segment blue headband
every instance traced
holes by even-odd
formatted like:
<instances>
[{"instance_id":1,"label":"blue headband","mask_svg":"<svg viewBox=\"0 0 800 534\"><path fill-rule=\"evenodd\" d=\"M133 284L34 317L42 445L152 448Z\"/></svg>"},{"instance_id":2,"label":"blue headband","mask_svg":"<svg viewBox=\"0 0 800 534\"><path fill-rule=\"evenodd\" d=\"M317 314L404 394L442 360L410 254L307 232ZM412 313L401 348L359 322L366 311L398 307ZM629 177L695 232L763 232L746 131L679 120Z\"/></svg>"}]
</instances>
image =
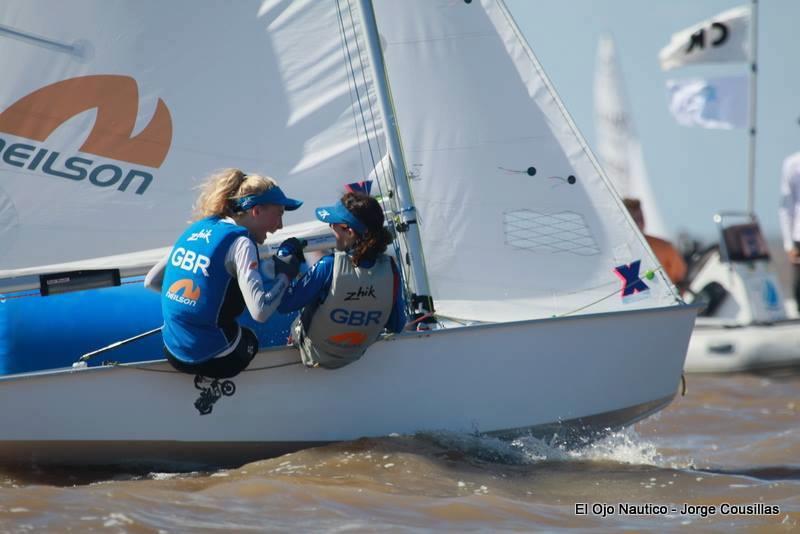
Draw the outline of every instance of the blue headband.
<instances>
[{"instance_id":1,"label":"blue headband","mask_svg":"<svg viewBox=\"0 0 800 534\"><path fill-rule=\"evenodd\" d=\"M233 200L235 211L240 212L245 211L257 205L266 204L280 205L285 207L285 210L290 211L296 210L301 206L303 202L299 200L288 198L278 186L274 186L257 195L248 195Z\"/></svg>"}]
</instances>

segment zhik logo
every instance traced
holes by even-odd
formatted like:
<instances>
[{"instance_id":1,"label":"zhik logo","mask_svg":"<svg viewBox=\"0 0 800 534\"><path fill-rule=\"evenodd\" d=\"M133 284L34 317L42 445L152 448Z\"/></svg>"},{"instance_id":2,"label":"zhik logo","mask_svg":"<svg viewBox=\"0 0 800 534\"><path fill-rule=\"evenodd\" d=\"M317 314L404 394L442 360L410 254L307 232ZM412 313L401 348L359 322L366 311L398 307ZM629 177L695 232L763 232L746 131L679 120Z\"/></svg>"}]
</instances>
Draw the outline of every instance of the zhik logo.
<instances>
[{"instance_id":1,"label":"zhik logo","mask_svg":"<svg viewBox=\"0 0 800 534\"><path fill-rule=\"evenodd\" d=\"M190 306L195 306L200 297L200 288L195 286L195 285L191 279L180 279L172 284L167 291L166 296L168 299Z\"/></svg>"},{"instance_id":2,"label":"zhik logo","mask_svg":"<svg viewBox=\"0 0 800 534\"><path fill-rule=\"evenodd\" d=\"M139 104L139 95L136 81L129 76L115 75L91 75L63 80L41 88L19 99L0 114L0 132L43 143L57 128L73 117L92 109L97 109L96 121L79 151L114 160L158 169L167 157L172 142L172 119L165 102L159 98L153 118L137 135L133 135ZM149 172L138 169L125 169L113 164L99 164L93 160L80 156L65 157L50 148L23 143L8 143L0 137L0 148L3 162L11 166L41 171L48 175L79 181L88 177L91 184L101 187L108 187L119 183L118 190L125 191L135 178L141 179L135 194L143 194L154 177Z\"/></svg>"}]
</instances>

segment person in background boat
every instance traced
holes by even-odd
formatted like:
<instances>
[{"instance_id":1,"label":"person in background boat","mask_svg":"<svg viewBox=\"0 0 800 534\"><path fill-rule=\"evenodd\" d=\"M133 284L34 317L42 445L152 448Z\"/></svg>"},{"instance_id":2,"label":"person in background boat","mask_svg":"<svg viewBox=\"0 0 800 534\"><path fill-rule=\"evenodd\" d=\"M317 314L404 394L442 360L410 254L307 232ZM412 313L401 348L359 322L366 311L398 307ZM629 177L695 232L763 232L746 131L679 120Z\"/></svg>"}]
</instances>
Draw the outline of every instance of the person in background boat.
<instances>
[{"instance_id":1,"label":"person in background boat","mask_svg":"<svg viewBox=\"0 0 800 534\"><path fill-rule=\"evenodd\" d=\"M656 256L659 262L663 267L666 274L673 284L681 288L687 273L687 267L685 262L681 255L673 245L667 241L645 233L645 217L639 200L632 198L624 198L623 202Z\"/></svg>"},{"instance_id":2,"label":"person in background boat","mask_svg":"<svg viewBox=\"0 0 800 534\"><path fill-rule=\"evenodd\" d=\"M282 243L277 254L268 260L259 261L257 246L265 240L267 235L281 228L284 210L296 210L303 202L287 197L272 178L254 174L248 175L237 169L227 169L209 177L195 206L197 218L178 239L167 257L152 268L145 278L145 286L162 293L164 354L173 367L180 371L215 378L229 378L239 373L250 363L258 348L258 340L251 330L240 326L236 319L246 308L256 321L265 322L276 309L291 280L297 276L303 258L300 242L293 238Z\"/></svg>"},{"instance_id":3,"label":"person in background boat","mask_svg":"<svg viewBox=\"0 0 800 534\"><path fill-rule=\"evenodd\" d=\"M793 293L799 312L800 310L800 151L787 157L783 163L780 190L781 198L779 208L779 217L784 247L794 272Z\"/></svg>"},{"instance_id":4,"label":"person in background boat","mask_svg":"<svg viewBox=\"0 0 800 534\"><path fill-rule=\"evenodd\" d=\"M338 368L358 360L385 328L395 333L402 331L406 321L405 302L401 289L399 272L393 259L384 253L392 238L384 224L383 210L377 200L361 192L347 192L336 205L316 208L317 219L329 224L336 238L336 252L320 259L306 274L291 285L278 308L281 314L303 309L292 326L292 342L299 348L302 361L308 367Z\"/></svg>"}]
</instances>

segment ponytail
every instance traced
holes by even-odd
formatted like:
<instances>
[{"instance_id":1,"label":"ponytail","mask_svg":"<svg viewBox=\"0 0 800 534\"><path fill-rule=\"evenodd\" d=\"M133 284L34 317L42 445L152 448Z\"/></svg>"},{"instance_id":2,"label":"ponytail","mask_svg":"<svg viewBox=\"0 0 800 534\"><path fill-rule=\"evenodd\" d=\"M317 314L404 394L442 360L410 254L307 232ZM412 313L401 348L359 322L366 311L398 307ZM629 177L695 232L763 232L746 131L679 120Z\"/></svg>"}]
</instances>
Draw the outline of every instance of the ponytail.
<instances>
[{"instance_id":1,"label":"ponytail","mask_svg":"<svg viewBox=\"0 0 800 534\"><path fill-rule=\"evenodd\" d=\"M238 169L228 168L211 175L202 186L201 193L194 207L195 219L199 219L207 217L231 217L236 213L233 201L246 195L259 194L277 185L274 179L265 176L254 174L249 175Z\"/></svg>"},{"instance_id":2,"label":"ponytail","mask_svg":"<svg viewBox=\"0 0 800 534\"><path fill-rule=\"evenodd\" d=\"M366 231L358 237L351 249L351 255L352 261L355 266L364 261L375 261L386 249L393 239L390 233L384 226L385 220L382 207L377 200L370 196L359 192L348 192L342 197L341 201L348 210L367 227Z\"/></svg>"}]
</instances>

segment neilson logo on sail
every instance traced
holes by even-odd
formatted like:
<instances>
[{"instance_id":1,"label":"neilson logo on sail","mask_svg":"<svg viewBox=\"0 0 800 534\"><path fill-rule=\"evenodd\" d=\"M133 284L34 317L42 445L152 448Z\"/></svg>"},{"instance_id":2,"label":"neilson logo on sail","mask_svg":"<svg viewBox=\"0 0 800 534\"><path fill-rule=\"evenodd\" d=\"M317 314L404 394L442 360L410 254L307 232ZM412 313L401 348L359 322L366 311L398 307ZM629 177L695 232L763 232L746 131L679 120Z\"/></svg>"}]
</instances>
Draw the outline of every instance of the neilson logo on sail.
<instances>
[{"instance_id":1,"label":"neilson logo on sail","mask_svg":"<svg viewBox=\"0 0 800 534\"><path fill-rule=\"evenodd\" d=\"M80 152L134 165L133 167L97 162L93 159L74 155L65 155L44 145L13 142L0 136L0 150L3 164L40 172L53 176L78 181L88 179L91 184L100 187L116 186L119 191L126 191L133 185L136 194L144 194L153 179L153 175L137 166L159 168L168 154L172 138L172 118L164 101L159 99L153 117L142 131L133 137L139 102L137 82L129 76L117 75L91 75L63 80L43 87L21 98L0 113L0 131L5 133L43 143L60 126L73 117L90 109L97 109L96 119L86 140L80 148Z\"/></svg>"}]
</instances>

